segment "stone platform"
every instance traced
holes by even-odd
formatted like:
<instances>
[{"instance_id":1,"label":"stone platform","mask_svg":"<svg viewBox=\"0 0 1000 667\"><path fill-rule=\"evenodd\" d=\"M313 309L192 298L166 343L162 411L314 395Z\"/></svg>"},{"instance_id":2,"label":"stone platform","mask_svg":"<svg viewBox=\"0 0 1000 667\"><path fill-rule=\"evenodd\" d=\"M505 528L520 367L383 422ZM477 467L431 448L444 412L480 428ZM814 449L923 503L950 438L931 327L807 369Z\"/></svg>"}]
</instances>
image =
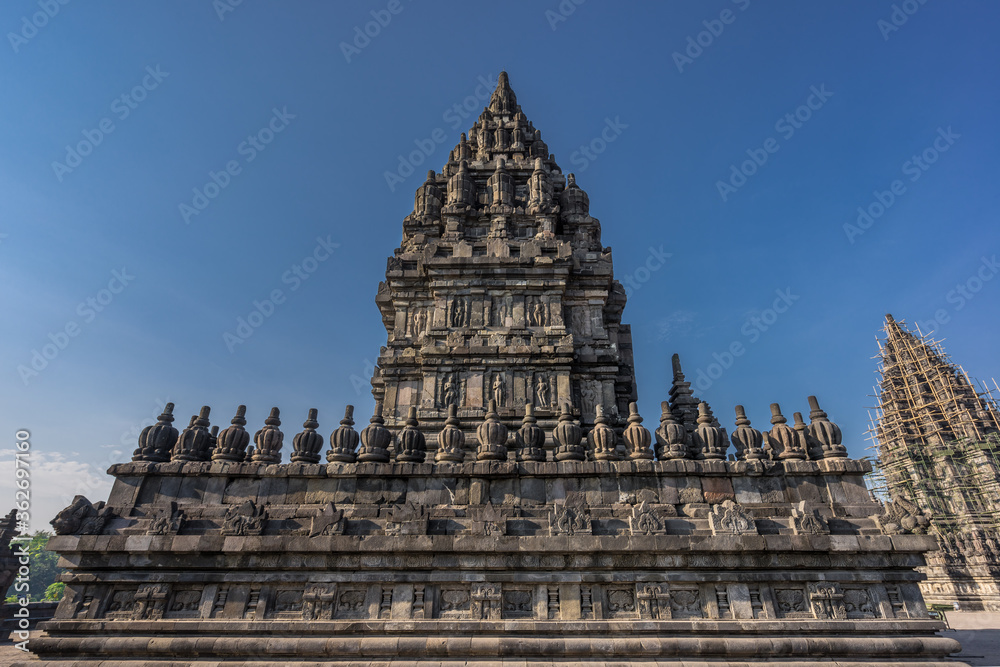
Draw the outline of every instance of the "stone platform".
<instances>
[{"instance_id":1,"label":"stone platform","mask_svg":"<svg viewBox=\"0 0 1000 667\"><path fill-rule=\"evenodd\" d=\"M118 464L108 471L117 478L106 507L79 499L63 532L49 542L71 569L58 613L30 643L46 665L59 665L350 665L628 664L709 665L956 665L945 656L960 649L956 641L933 635L942 625L928 618L918 587L924 552L937 547L929 535L885 534L886 517L863 483L867 462L831 457L819 460L472 461L445 463L258 464L215 461Z\"/></svg>"}]
</instances>

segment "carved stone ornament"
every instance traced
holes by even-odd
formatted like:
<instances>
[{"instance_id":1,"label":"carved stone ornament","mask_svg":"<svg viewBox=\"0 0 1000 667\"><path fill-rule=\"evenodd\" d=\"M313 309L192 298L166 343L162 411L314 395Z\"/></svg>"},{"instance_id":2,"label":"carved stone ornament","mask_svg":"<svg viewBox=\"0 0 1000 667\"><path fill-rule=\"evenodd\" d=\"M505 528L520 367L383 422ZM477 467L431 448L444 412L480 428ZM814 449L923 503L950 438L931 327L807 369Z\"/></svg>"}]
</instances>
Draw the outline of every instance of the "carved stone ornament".
<instances>
[{"instance_id":1,"label":"carved stone ornament","mask_svg":"<svg viewBox=\"0 0 1000 667\"><path fill-rule=\"evenodd\" d=\"M265 426L256 432L253 439L256 446L252 456L252 462L259 463L277 464L281 462L281 450L283 442L283 434L279 427L281 423L280 418L280 412L277 407L273 407L268 418L265 419Z\"/></svg>"},{"instance_id":2,"label":"carved stone ornament","mask_svg":"<svg viewBox=\"0 0 1000 667\"><path fill-rule=\"evenodd\" d=\"M643 583L637 585L637 597L639 604L639 612L640 618L655 620L668 620L672 618L669 589L667 583Z\"/></svg>"},{"instance_id":3,"label":"carved stone ornament","mask_svg":"<svg viewBox=\"0 0 1000 667\"><path fill-rule=\"evenodd\" d=\"M883 513L871 517L883 532L888 535L913 533L920 534L926 533L930 521L921 509L912 503L902 498L896 498L895 500L885 503Z\"/></svg>"},{"instance_id":4,"label":"carved stone ornament","mask_svg":"<svg viewBox=\"0 0 1000 667\"><path fill-rule=\"evenodd\" d=\"M793 529L793 533L797 535L804 534L829 534L829 528L825 519L819 514L817 510L808 508L806 501L801 501L792 511L790 523Z\"/></svg>"},{"instance_id":5,"label":"carved stone ornament","mask_svg":"<svg viewBox=\"0 0 1000 667\"><path fill-rule=\"evenodd\" d=\"M847 619L847 613L844 601L844 596L841 592L838 584L830 582L809 583L809 596L814 617L818 619Z\"/></svg>"},{"instance_id":6,"label":"carved stone ornament","mask_svg":"<svg viewBox=\"0 0 1000 667\"><path fill-rule=\"evenodd\" d=\"M308 586L302 596L302 617L306 620L329 620L333 618L337 586L331 582L323 584L312 584Z\"/></svg>"},{"instance_id":7,"label":"carved stone ornament","mask_svg":"<svg viewBox=\"0 0 1000 667\"><path fill-rule=\"evenodd\" d=\"M473 619L480 620L500 620L502 615L501 602L501 585L497 583L477 583L472 585L471 598L471 614Z\"/></svg>"},{"instance_id":8,"label":"carved stone ornament","mask_svg":"<svg viewBox=\"0 0 1000 667\"><path fill-rule=\"evenodd\" d=\"M383 405L382 401L377 401L370 423L360 434L361 445L358 451L357 460L361 462L388 462L390 458L389 447L392 441L392 436L390 431L384 427L384 421L382 415Z\"/></svg>"},{"instance_id":9,"label":"carved stone ornament","mask_svg":"<svg viewBox=\"0 0 1000 667\"><path fill-rule=\"evenodd\" d=\"M765 458L763 447L763 433L751 427L751 421L746 417L744 406L738 404L735 408L736 414L736 429L731 435L730 439L736 449L737 460L744 460L751 461Z\"/></svg>"},{"instance_id":10,"label":"carved stone ornament","mask_svg":"<svg viewBox=\"0 0 1000 667\"><path fill-rule=\"evenodd\" d=\"M743 507L730 500L726 500L722 503L714 506L712 511L709 515L709 522L714 535L728 535L758 534L755 521L746 511Z\"/></svg>"},{"instance_id":11,"label":"carved stone ornament","mask_svg":"<svg viewBox=\"0 0 1000 667\"><path fill-rule=\"evenodd\" d=\"M247 500L237 506L233 506L228 509L223 522L222 531L223 535L236 536L242 536L259 535L263 533L263 528L268 516L267 511L264 507L258 508L252 500Z\"/></svg>"},{"instance_id":12,"label":"carved stone ornament","mask_svg":"<svg viewBox=\"0 0 1000 667\"><path fill-rule=\"evenodd\" d=\"M300 463L315 464L320 462L320 453L324 440L321 434L316 431L319 425L317 420L318 410L312 407L308 413L307 419L303 423L303 430L293 437L293 450L290 459L293 463ZM351 460L353 461L353 451Z\"/></svg>"},{"instance_id":13,"label":"carved stone ornament","mask_svg":"<svg viewBox=\"0 0 1000 667\"><path fill-rule=\"evenodd\" d=\"M639 414L639 406L634 403L628 403L628 424L622 434L622 438L625 442L625 450L628 454L629 459L635 460L640 459L653 459L653 450L648 447L653 441L653 437L642 423L642 418Z\"/></svg>"},{"instance_id":14,"label":"carved stone ornament","mask_svg":"<svg viewBox=\"0 0 1000 667\"><path fill-rule=\"evenodd\" d=\"M134 451L132 461L164 462L169 461L171 450L179 435L177 429L172 426L174 403L167 403L162 414L159 415L157 423L144 428L139 437L138 448Z\"/></svg>"},{"instance_id":15,"label":"carved stone ornament","mask_svg":"<svg viewBox=\"0 0 1000 667\"><path fill-rule=\"evenodd\" d=\"M131 620L158 620L163 618L166 602L169 592L169 584L144 584L139 586L134 596L134 601L131 611Z\"/></svg>"},{"instance_id":16,"label":"carved stone ornament","mask_svg":"<svg viewBox=\"0 0 1000 667\"><path fill-rule=\"evenodd\" d=\"M473 512L474 521L471 522L470 527L473 533L489 536L494 535L498 536L507 534L507 519L512 515L513 511L510 507L498 507L490 503L488 503L477 511Z\"/></svg>"},{"instance_id":17,"label":"carved stone ornament","mask_svg":"<svg viewBox=\"0 0 1000 667\"><path fill-rule=\"evenodd\" d=\"M408 502L404 504L392 506L385 523L385 535L427 535L428 519L427 509L424 505Z\"/></svg>"},{"instance_id":18,"label":"carved stone ornament","mask_svg":"<svg viewBox=\"0 0 1000 667\"><path fill-rule=\"evenodd\" d=\"M57 535L72 534L84 535L101 533L111 513L110 508L106 508L103 501L93 504L83 495L74 496L73 502L67 507L60 511L50 523Z\"/></svg>"},{"instance_id":19,"label":"carved stone ornament","mask_svg":"<svg viewBox=\"0 0 1000 667\"><path fill-rule=\"evenodd\" d=\"M147 534L152 535L176 535L179 531L182 525L184 518L184 514L183 510L178 509L176 502L170 502L169 506L163 508L159 508L151 513L149 526L147 530Z\"/></svg>"},{"instance_id":20,"label":"carved stone ornament","mask_svg":"<svg viewBox=\"0 0 1000 667\"><path fill-rule=\"evenodd\" d=\"M603 404L598 404L596 408L595 425L588 435L587 440L590 446L591 457L595 460L621 460L617 448L617 433L608 425L610 420L605 416Z\"/></svg>"},{"instance_id":21,"label":"carved stone ornament","mask_svg":"<svg viewBox=\"0 0 1000 667\"><path fill-rule=\"evenodd\" d=\"M666 534L666 518L678 516L676 510L672 505L667 505L655 507L645 501L633 507L632 515L629 519L630 532L634 535L643 535Z\"/></svg>"},{"instance_id":22,"label":"carved stone ornament","mask_svg":"<svg viewBox=\"0 0 1000 667\"><path fill-rule=\"evenodd\" d=\"M244 428L247 422L245 418L246 405L239 405L236 414L231 421L231 425L218 434L215 448L212 455L212 461L228 461L241 462L245 459L246 449L249 443L250 435Z\"/></svg>"},{"instance_id":23,"label":"carved stone ornament","mask_svg":"<svg viewBox=\"0 0 1000 667\"><path fill-rule=\"evenodd\" d=\"M522 420L522 427L515 433L516 453L517 461L545 461L546 454L543 448L545 440L545 432L537 426L537 420L534 416L532 404L525 404L525 415Z\"/></svg>"},{"instance_id":24,"label":"carved stone ornament","mask_svg":"<svg viewBox=\"0 0 1000 667\"><path fill-rule=\"evenodd\" d=\"M311 520L309 537L336 535L340 535L344 533L346 526L346 519L344 519L344 512L335 508L334 503L328 503L315 513Z\"/></svg>"},{"instance_id":25,"label":"carved stone ornament","mask_svg":"<svg viewBox=\"0 0 1000 667\"><path fill-rule=\"evenodd\" d=\"M686 429L677 421L672 412L668 401L662 401L661 406L660 427L655 431L656 441L656 457L660 460L682 459L687 457L689 453Z\"/></svg>"},{"instance_id":26,"label":"carved stone ornament","mask_svg":"<svg viewBox=\"0 0 1000 667\"><path fill-rule=\"evenodd\" d=\"M327 461L331 463L338 462L353 463L357 458L356 450L360 437L353 427L355 423L353 419L354 405L346 405L344 418L340 422L340 426L330 435L330 444L331 448L326 455Z\"/></svg>"},{"instance_id":27,"label":"carved stone ornament","mask_svg":"<svg viewBox=\"0 0 1000 667\"><path fill-rule=\"evenodd\" d=\"M592 525L588 510L584 506L582 501L568 501L564 503L556 504L549 514L550 535L558 535L592 534Z\"/></svg>"}]
</instances>

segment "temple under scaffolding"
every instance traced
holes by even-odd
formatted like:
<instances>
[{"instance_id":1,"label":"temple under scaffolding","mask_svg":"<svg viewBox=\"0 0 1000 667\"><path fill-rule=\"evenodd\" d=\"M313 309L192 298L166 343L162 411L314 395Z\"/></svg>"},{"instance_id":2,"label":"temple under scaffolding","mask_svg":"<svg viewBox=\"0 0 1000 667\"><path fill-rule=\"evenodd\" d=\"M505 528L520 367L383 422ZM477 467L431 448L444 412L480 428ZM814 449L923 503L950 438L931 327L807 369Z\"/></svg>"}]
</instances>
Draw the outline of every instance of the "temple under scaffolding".
<instances>
[{"instance_id":1,"label":"temple under scaffolding","mask_svg":"<svg viewBox=\"0 0 1000 667\"><path fill-rule=\"evenodd\" d=\"M977 389L963 369L950 362L940 345L928 336L911 332L887 314L884 328L885 338L880 341L878 403L872 431L878 460L874 478L876 491L909 508L921 520L916 529L935 535L941 548L927 556L926 579L920 586L928 604L944 604L970 611L1000 611L1000 412L987 386Z\"/></svg>"}]
</instances>

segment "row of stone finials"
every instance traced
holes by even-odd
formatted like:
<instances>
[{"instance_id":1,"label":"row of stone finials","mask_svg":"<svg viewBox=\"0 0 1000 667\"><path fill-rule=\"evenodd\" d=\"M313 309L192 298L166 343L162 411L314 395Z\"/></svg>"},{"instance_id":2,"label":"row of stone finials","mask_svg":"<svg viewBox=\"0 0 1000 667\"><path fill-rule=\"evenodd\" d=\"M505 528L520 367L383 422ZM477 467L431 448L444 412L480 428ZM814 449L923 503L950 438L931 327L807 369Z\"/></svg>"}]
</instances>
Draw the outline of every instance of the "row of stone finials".
<instances>
[{"instance_id":1,"label":"row of stone finials","mask_svg":"<svg viewBox=\"0 0 1000 667\"><path fill-rule=\"evenodd\" d=\"M847 457L840 428L829 420L813 395L809 397L811 424L805 424L800 413L794 413L795 426L789 426L777 403L771 405L771 430L763 433L751 427L742 406L736 406L736 428L730 437L717 423L706 403L700 403L696 427L689 431L672 413L668 402L663 402L659 428L655 432L656 448L651 447L653 436L643 425L635 403L631 403L628 424L621 433L627 459L680 459L725 460L730 439L735 447L737 460L799 460ZM230 426L220 432L217 426L209 428L209 407L205 405L182 432L173 427L173 403L167 404L157 423L143 429L132 460L150 462L183 461L223 461L280 464L283 439L278 408L273 408L262 429L253 434L254 448L248 449L250 434L246 429L245 406L239 406ZM389 462L394 450L397 462L424 463L427 454L425 437L418 428L417 409L410 406L406 425L396 436L384 426L381 403L377 404L370 424L359 433L354 429L353 406L347 406L345 417L331 435L327 462ZM622 460L617 434L598 405L595 426L586 434L570 412L570 406L565 404L553 433L555 461ZM494 401L477 429L477 461L506 461L508 457L508 429L498 418ZM546 461L545 433L537 424L532 405L527 403L521 427L510 437L518 461ZM436 462L460 462L466 459L465 440L455 405L450 405L445 427L437 434ZM310 409L303 431L293 437L292 463L319 464L324 438L317 430L317 409Z\"/></svg>"}]
</instances>

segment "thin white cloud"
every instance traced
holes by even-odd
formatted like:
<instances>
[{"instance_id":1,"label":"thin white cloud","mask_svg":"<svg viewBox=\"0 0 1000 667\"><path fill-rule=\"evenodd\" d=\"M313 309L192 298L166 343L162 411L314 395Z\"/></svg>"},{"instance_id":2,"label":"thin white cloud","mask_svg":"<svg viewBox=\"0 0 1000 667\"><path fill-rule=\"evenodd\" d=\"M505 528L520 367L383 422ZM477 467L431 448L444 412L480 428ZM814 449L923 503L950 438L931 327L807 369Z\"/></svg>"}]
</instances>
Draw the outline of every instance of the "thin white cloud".
<instances>
[{"instance_id":1,"label":"thin white cloud","mask_svg":"<svg viewBox=\"0 0 1000 667\"><path fill-rule=\"evenodd\" d=\"M86 462L67 458L62 453L29 451L30 456L25 459L28 464L29 495L31 531L51 530L49 522L57 513L70 504L75 495L85 495L92 503L108 499L113 479L104 472L114 460ZM24 498L15 496L17 491L15 471L15 449L0 450L0 514L5 514ZM120 458L121 451L114 452L116 460Z\"/></svg>"},{"instance_id":2,"label":"thin white cloud","mask_svg":"<svg viewBox=\"0 0 1000 667\"><path fill-rule=\"evenodd\" d=\"M680 310L675 310L666 317L658 319L656 323L659 341L667 341L682 336L688 335L692 332L696 318L696 313L692 311Z\"/></svg>"}]
</instances>

